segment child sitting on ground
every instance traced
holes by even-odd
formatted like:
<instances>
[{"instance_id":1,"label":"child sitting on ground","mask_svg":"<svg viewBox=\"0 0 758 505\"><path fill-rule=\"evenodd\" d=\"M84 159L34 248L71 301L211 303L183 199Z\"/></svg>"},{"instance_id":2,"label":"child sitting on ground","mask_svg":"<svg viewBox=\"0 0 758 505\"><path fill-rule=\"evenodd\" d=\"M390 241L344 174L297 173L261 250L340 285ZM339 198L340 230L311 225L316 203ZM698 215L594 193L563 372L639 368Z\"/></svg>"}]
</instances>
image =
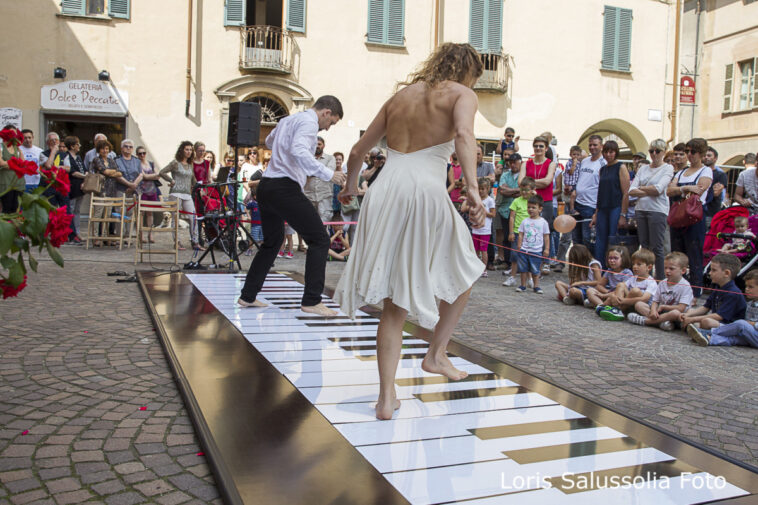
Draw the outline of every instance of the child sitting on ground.
<instances>
[{"instance_id":1,"label":"child sitting on ground","mask_svg":"<svg viewBox=\"0 0 758 505\"><path fill-rule=\"evenodd\" d=\"M718 286L711 294L703 306L692 308L680 315L681 326L685 328L696 323L703 329L711 329L716 328L723 323L731 323L739 319L743 319L745 315L746 303L744 296L733 280L739 272L741 265L740 259L733 255L721 253L715 256L711 261L710 275L712 282Z\"/></svg>"},{"instance_id":2,"label":"child sitting on ground","mask_svg":"<svg viewBox=\"0 0 758 505\"><path fill-rule=\"evenodd\" d=\"M487 269L488 259L488 254L487 250L492 234L492 221L495 214L495 201L490 195L490 180L484 177L478 179L479 194L485 210L485 220L482 227L472 229L472 233L475 251L485 267L481 277L488 277ZM469 212L469 206L467 200L462 203L461 208L461 212Z\"/></svg>"},{"instance_id":3,"label":"child sitting on ground","mask_svg":"<svg viewBox=\"0 0 758 505\"><path fill-rule=\"evenodd\" d=\"M558 293L558 299L567 305L573 305L577 303L583 303L586 297L587 289L596 285L602 282L602 265L598 260L594 259L588 248L581 244L574 244L569 251L568 258L569 263L568 278L570 285L558 280L554 285Z\"/></svg>"},{"instance_id":4,"label":"child sitting on ground","mask_svg":"<svg viewBox=\"0 0 758 505\"><path fill-rule=\"evenodd\" d=\"M539 285L542 257L547 257L549 252L550 236L549 226L546 220L540 216L545 202L540 195L534 195L529 198L527 206L528 216L522 221L518 229L518 256L517 260L521 284L515 291L522 293L526 291L527 277L530 273L535 293L543 295L543 291Z\"/></svg>"},{"instance_id":5,"label":"child sitting on ground","mask_svg":"<svg viewBox=\"0 0 758 505\"><path fill-rule=\"evenodd\" d=\"M334 232L330 239L330 247L328 251L329 259L333 259L343 261L347 261L351 249L348 238L344 234L344 229L342 224L334 224L332 228Z\"/></svg>"},{"instance_id":6,"label":"child sitting on ground","mask_svg":"<svg viewBox=\"0 0 758 505\"><path fill-rule=\"evenodd\" d=\"M633 275L617 285L615 290L611 293L605 301L605 306L597 313L602 319L610 321L624 321L624 313L633 310L636 302L652 303L652 297L657 289L657 284L654 278L650 275L655 263L655 256L653 252L643 248L635 252L631 257Z\"/></svg>"},{"instance_id":7,"label":"child sitting on ground","mask_svg":"<svg viewBox=\"0 0 758 505\"><path fill-rule=\"evenodd\" d=\"M687 334L698 344L702 346L750 346L758 349L758 330L755 325L758 320L758 270L752 270L745 276L745 293L749 300L746 307L745 318L726 324L722 324L711 330L697 327L692 324L687 326Z\"/></svg>"},{"instance_id":8,"label":"child sitting on ground","mask_svg":"<svg viewBox=\"0 0 758 505\"><path fill-rule=\"evenodd\" d=\"M613 245L608 248L606 255L606 262L608 269L603 274L604 281L587 290L587 296L584 302L585 307L595 307L597 314L605 306L604 302L613 292L619 283L623 283L633 275L629 267L631 266L631 259L628 250L625 246L617 245Z\"/></svg>"},{"instance_id":9,"label":"child sitting on ground","mask_svg":"<svg viewBox=\"0 0 758 505\"><path fill-rule=\"evenodd\" d=\"M643 325L657 326L666 331L672 331L682 312L686 311L693 299L691 284L683 277L688 267L688 257L682 252L672 252L664 257L664 273L666 278L659 283L650 305L645 302L637 302L634 307L636 312L632 312L627 315L627 320L634 324Z\"/></svg>"},{"instance_id":10,"label":"child sitting on ground","mask_svg":"<svg viewBox=\"0 0 758 505\"><path fill-rule=\"evenodd\" d=\"M726 253L733 254L741 252L753 252L753 242L748 238L736 237L732 237L730 241L724 244L718 251L720 253ZM755 238L755 235L748 229L749 223L748 218L744 216L738 216L734 218L735 233L748 237Z\"/></svg>"},{"instance_id":11,"label":"child sitting on ground","mask_svg":"<svg viewBox=\"0 0 758 505\"><path fill-rule=\"evenodd\" d=\"M525 176L519 183L520 196L514 199L510 206L509 223L509 231L508 240L510 243L512 258L511 275L503 282L503 286L513 286L516 282L518 247L518 230L522 221L528 217L528 199L535 194L536 182L532 177Z\"/></svg>"}]
</instances>

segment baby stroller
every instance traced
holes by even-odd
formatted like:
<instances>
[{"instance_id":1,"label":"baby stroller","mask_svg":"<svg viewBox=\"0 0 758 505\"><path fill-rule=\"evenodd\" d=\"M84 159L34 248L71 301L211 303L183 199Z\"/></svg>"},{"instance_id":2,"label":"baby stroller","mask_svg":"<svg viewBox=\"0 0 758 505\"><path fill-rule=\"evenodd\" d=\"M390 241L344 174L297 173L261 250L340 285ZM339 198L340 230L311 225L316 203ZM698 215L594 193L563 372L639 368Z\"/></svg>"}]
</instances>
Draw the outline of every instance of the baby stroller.
<instances>
[{"instance_id":1,"label":"baby stroller","mask_svg":"<svg viewBox=\"0 0 758 505\"><path fill-rule=\"evenodd\" d=\"M758 216L748 216L748 209L741 206L733 206L718 212L712 219L710 228L706 235L704 243L704 256L705 265L703 278L705 286L711 286L711 280L709 275L710 267L710 261L727 242L733 238L740 238L752 241L752 250L734 253L742 262L742 266L738 274L735 278L735 282L740 289L744 291L744 275L753 268L758 260L758 221ZM748 228L756 237L734 234L734 219L738 216L748 217Z\"/></svg>"}]
</instances>

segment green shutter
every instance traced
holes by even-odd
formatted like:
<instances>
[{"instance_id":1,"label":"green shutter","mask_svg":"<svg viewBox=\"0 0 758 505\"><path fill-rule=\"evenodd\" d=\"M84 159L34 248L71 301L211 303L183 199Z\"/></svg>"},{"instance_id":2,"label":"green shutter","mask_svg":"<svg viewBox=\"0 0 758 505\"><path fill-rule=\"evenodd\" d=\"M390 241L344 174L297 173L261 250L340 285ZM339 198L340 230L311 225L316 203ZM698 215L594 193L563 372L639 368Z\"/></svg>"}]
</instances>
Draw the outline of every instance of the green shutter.
<instances>
[{"instance_id":1,"label":"green shutter","mask_svg":"<svg viewBox=\"0 0 758 505\"><path fill-rule=\"evenodd\" d=\"M734 64L727 64L725 68L725 76L723 98L723 103L722 112L731 112L732 108L733 81L734 73Z\"/></svg>"},{"instance_id":2,"label":"green shutter","mask_svg":"<svg viewBox=\"0 0 758 505\"><path fill-rule=\"evenodd\" d=\"M626 72L630 71L631 63L631 47L632 17L632 10L609 6L605 6L603 26L602 60L601 65L603 69L624 71Z\"/></svg>"},{"instance_id":3,"label":"green shutter","mask_svg":"<svg viewBox=\"0 0 758 505\"><path fill-rule=\"evenodd\" d=\"M116 18L129 19L130 17L130 0L110 0L108 3L108 13L110 17Z\"/></svg>"},{"instance_id":4,"label":"green shutter","mask_svg":"<svg viewBox=\"0 0 758 505\"><path fill-rule=\"evenodd\" d=\"M292 31L301 32L305 32L306 20L306 0L288 0L287 19L287 29Z\"/></svg>"},{"instance_id":5,"label":"green shutter","mask_svg":"<svg viewBox=\"0 0 758 505\"><path fill-rule=\"evenodd\" d=\"M486 0L470 0L470 7L469 40L469 42L479 53L485 49L484 29L485 27L485 14Z\"/></svg>"},{"instance_id":6,"label":"green shutter","mask_svg":"<svg viewBox=\"0 0 758 505\"><path fill-rule=\"evenodd\" d=\"M64 14L81 15L85 15L85 0L62 0L61 5L61 12Z\"/></svg>"},{"instance_id":7,"label":"green shutter","mask_svg":"<svg viewBox=\"0 0 758 505\"><path fill-rule=\"evenodd\" d=\"M489 0L489 3L487 11L486 30L486 52L493 54L498 54L501 52L502 42L502 0Z\"/></svg>"},{"instance_id":8,"label":"green shutter","mask_svg":"<svg viewBox=\"0 0 758 505\"><path fill-rule=\"evenodd\" d=\"M368 5L368 25L367 38L368 42L377 43L385 43L386 41L384 37L385 31L384 0L369 0Z\"/></svg>"},{"instance_id":9,"label":"green shutter","mask_svg":"<svg viewBox=\"0 0 758 505\"><path fill-rule=\"evenodd\" d=\"M387 43L391 45L396 45L400 46L404 45L404 0L388 0L387 31Z\"/></svg>"},{"instance_id":10,"label":"green shutter","mask_svg":"<svg viewBox=\"0 0 758 505\"><path fill-rule=\"evenodd\" d=\"M225 3L224 26L245 26L246 22L246 0L226 0Z\"/></svg>"}]
</instances>

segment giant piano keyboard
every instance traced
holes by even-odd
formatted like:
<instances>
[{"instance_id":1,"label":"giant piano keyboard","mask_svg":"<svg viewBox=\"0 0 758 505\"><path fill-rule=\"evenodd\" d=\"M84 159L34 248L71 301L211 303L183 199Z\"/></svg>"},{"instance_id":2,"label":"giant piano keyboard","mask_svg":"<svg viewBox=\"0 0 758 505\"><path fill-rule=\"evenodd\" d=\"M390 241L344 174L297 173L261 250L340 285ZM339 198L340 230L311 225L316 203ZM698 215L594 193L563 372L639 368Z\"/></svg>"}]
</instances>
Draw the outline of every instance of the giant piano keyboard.
<instances>
[{"instance_id":1,"label":"giant piano keyboard","mask_svg":"<svg viewBox=\"0 0 758 505\"><path fill-rule=\"evenodd\" d=\"M450 352L451 361L470 376L457 383L421 370L420 365L429 344L406 331L395 386L402 405L391 421L376 421L373 408L378 389L376 350L377 313L359 312L354 321L343 315L329 319L299 311L303 285L285 274L270 274L259 297L271 305L266 309L238 308L235 303L245 276L228 274L190 274L186 276L216 310L238 329L251 346L263 356L402 497L412 504L435 504L461 502L468 504L694 504L746 496L757 491L744 483L758 481L752 472L583 400L585 415L553 398L579 398L553 387L542 388L546 391L559 391L552 398L506 376L511 367L477 363ZM338 307L324 294L326 306Z\"/></svg>"}]
</instances>

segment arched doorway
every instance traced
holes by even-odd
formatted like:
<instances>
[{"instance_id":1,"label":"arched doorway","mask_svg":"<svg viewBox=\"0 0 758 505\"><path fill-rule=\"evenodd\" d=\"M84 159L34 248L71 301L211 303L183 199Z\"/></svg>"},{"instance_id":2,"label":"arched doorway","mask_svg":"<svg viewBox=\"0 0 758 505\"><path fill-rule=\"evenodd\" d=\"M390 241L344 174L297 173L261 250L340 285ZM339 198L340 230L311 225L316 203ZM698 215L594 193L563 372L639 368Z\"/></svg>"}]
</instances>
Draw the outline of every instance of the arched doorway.
<instances>
[{"instance_id":1,"label":"arched doorway","mask_svg":"<svg viewBox=\"0 0 758 505\"><path fill-rule=\"evenodd\" d=\"M289 112L285 105L274 95L267 93L257 93L244 99L245 102L258 103L261 107L261 124L259 142L259 146L265 146L265 140L268 135L275 127L278 122L283 118L289 115Z\"/></svg>"},{"instance_id":2,"label":"arched doorway","mask_svg":"<svg viewBox=\"0 0 758 505\"><path fill-rule=\"evenodd\" d=\"M585 149L587 148L588 140L589 136L595 134L600 135L604 140L614 140L618 142L621 148L621 158L631 158L631 155L638 152L646 152L649 145L648 141L642 133L635 126L628 122L620 119L611 118L596 123L586 129L579 139L578 145Z\"/></svg>"}]
</instances>

